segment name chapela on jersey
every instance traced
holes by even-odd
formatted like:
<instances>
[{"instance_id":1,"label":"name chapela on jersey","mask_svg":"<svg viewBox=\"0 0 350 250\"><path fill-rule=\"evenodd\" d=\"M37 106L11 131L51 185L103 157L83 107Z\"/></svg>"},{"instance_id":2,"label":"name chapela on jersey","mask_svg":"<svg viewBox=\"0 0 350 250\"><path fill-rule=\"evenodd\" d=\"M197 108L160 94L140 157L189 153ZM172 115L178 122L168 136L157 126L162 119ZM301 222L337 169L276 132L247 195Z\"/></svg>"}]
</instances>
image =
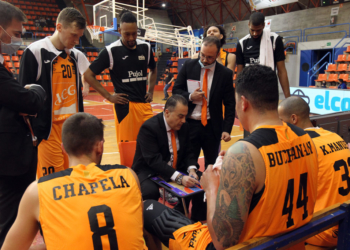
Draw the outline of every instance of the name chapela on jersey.
<instances>
[{"instance_id":1,"label":"name chapela on jersey","mask_svg":"<svg viewBox=\"0 0 350 250\"><path fill-rule=\"evenodd\" d=\"M276 152L268 153L267 154L268 160L269 158L270 167L274 167L277 165L282 165L287 163L291 163L294 160L313 154L312 146L311 145L311 141L306 142L308 143L302 143L298 145L292 147L288 149L282 150Z\"/></svg>"},{"instance_id":2,"label":"name chapela on jersey","mask_svg":"<svg viewBox=\"0 0 350 250\"><path fill-rule=\"evenodd\" d=\"M101 192L105 192L113 189L126 188L130 188L130 186L122 175L116 178L112 177L102 179L96 182L86 183L71 183L53 187L53 199L57 201L58 200L64 199L76 196L81 196L85 195L96 194L96 191Z\"/></svg>"}]
</instances>

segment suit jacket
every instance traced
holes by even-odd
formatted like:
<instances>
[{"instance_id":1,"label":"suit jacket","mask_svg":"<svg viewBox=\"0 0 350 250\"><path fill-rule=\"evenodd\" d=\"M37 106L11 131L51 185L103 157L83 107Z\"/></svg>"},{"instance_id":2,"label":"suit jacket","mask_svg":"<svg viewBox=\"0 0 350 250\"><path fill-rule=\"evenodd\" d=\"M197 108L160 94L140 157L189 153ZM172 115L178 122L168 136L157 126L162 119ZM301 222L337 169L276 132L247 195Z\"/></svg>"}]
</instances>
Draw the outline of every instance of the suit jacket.
<instances>
[{"instance_id":1,"label":"suit jacket","mask_svg":"<svg viewBox=\"0 0 350 250\"><path fill-rule=\"evenodd\" d=\"M33 115L37 113L44 104L46 94L43 88L39 86L33 86L28 90L23 87L14 79L12 74L0 63L0 175L11 175L9 176L21 175L27 173L29 169L36 171L37 157L37 148L33 146L32 139L28 126L25 123L23 117L18 114L20 113L31 114Z\"/></svg>"},{"instance_id":2,"label":"suit jacket","mask_svg":"<svg viewBox=\"0 0 350 250\"><path fill-rule=\"evenodd\" d=\"M163 113L160 113L145 122L140 129L137 139L136 153L135 154L132 169L140 176L140 181L150 175L159 175L164 179L168 181L177 169L177 171L187 173L187 168L192 165L197 165L197 160L191 152L189 140L189 123L184 123L179 131L177 131L180 147L178 153L176 170L174 169L167 163L170 161L171 153L170 154L166 128L164 120Z\"/></svg>"},{"instance_id":3,"label":"suit jacket","mask_svg":"<svg viewBox=\"0 0 350 250\"><path fill-rule=\"evenodd\" d=\"M230 134L231 132L235 117L235 97L233 85L233 72L229 69L218 63L216 63L213 79L209 95L209 111L211 120L216 122L212 122L215 136L220 139L223 131ZM189 94L187 86L187 81L188 79L200 81L201 66L198 62L199 59L186 60L179 73L172 91L173 94L179 94L185 97L189 102L188 118L191 115L196 105L189 100ZM225 120L223 117L222 102L225 106Z\"/></svg>"}]
</instances>

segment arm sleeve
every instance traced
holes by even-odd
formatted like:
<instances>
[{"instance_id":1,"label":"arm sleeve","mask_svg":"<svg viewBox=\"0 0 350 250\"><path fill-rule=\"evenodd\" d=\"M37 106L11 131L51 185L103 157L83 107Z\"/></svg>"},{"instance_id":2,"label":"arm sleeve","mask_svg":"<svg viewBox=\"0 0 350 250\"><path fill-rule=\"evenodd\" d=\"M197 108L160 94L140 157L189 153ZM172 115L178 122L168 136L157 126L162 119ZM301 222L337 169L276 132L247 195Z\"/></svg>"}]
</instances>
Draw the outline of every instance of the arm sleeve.
<instances>
[{"instance_id":1,"label":"arm sleeve","mask_svg":"<svg viewBox=\"0 0 350 250\"><path fill-rule=\"evenodd\" d=\"M150 58L149 62L148 67L153 70L154 69L156 68L156 62L155 62L152 50L150 52Z\"/></svg>"},{"instance_id":2,"label":"arm sleeve","mask_svg":"<svg viewBox=\"0 0 350 250\"><path fill-rule=\"evenodd\" d=\"M1 66L0 71L0 106L2 106L15 111L32 115L36 114L41 108L44 104L46 98L46 94L44 89L39 85L34 85L28 90L22 87L16 80L11 77L3 66Z\"/></svg>"},{"instance_id":3,"label":"arm sleeve","mask_svg":"<svg viewBox=\"0 0 350 250\"><path fill-rule=\"evenodd\" d=\"M189 99L190 93L188 92L187 85L187 73L186 69L188 60L187 62L186 60L182 67L175 82L172 92L174 94L179 94L186 98L187 101L191 101Z\"/></svg>"},{"instance_id":4,"label":"arm sleeve","mask_svg":"<svg viewBox=\"0 0 350 250\"><path fill-rule=\"evenodd\" d=\"M276 63L280 61L284 61L285 60L284 47L282 39L279 35L276 39L275 49L274 54L274 59Z\"/></svg>"},{"instance_id":5,"label":"arm sleeve","mask_svg":"<svg viewBox=\"0 0 350 250\"><path fill-rule=\"evenodd\" d=\"M90 65L90 63L86 57L82 52L78 51L78 56L77 54L78 60L78 66L80 74L83 75L89 67Z\"/></svg>"},{"instance_id":6,"label":"arm sleeve","mask_svg":"<svg viewBox=\"0 0 350 250\"><path fill-rule=\"evenodd\" d=\"M106 48L102 50L99 55L91 64L89 68L90 68L92 72L96 75L98 75L104 70L110 66L110 61L108 52Z\"/></svg>"},{"instance_id":7,"label":"arm sleeve","mask_svg":"<svg viewBox=\"0 0 350 250\"><path fill-rule=\"evenodd\" d=\"M245 65L244 60L244 56L242 50L242 48L240 42L238 42L236 50L236 64L239 65Z\"/></svg>"},{"instance_id":8,"label":"arm sleeve","mask_svg":"<svg viewBox=\"0 0 350 250\"><path fill-rule=\"evenodd\" d=\"M139 131L138 140L142 154L143 157L147 165L156 172L160 174L164 179L169 180L174 173L176 171L164 161L160 152L160 148L159 146L158 139L154 131L148 125L143 125Z\"/></svg>"},{"instance_id":9,"label":"arm sleeve","mask_svg":"<svg viewBox=\"0 0 350 250\"><path fill-rule=\"evenodd\" d=\"M31 50L27 48L24 52L22 57L21 60L19 72L19 81L20 85L24 86L28 84L36 83L38 74L38 63L34 55Z\"/></svg>"}]
</instances>

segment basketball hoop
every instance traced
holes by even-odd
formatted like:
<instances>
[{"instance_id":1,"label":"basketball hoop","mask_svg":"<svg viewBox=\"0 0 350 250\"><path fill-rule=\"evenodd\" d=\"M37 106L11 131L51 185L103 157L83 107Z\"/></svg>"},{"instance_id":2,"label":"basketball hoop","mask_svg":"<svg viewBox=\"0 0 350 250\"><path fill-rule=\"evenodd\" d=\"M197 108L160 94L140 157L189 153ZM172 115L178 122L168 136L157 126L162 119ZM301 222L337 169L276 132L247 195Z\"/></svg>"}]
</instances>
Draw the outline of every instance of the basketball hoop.
<instances>
[{"instance_id":1,"label":"basketball hoop","mask_svg":"<svg viewBox=\"0 0 350 250\"><path fill-rule=\"evenodd\" d=\"M87 25L87 29L91 36L91 39L99 40L99 35L100 31L104 31L104 27L97 26L93 25L89 25L88 27Z\"/></svg>"}]
</instances>

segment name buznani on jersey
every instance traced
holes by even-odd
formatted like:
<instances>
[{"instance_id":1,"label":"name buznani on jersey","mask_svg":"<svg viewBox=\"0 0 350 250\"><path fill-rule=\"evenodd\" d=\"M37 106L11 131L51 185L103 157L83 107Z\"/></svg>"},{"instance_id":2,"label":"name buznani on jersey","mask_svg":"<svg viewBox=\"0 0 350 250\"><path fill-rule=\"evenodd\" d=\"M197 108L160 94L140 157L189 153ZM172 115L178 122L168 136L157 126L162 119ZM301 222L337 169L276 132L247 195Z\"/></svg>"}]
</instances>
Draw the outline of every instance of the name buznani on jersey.
<instances>
[{"instance_id":1,"label":"name buznani on jersey","mask_svg":"<svg viewBox=\"0 0 350 250\"><path fill-rule=\"evenodd\" d=\"M143 55L141 55L137 57L139 58L137 59L141 60L145 60L145 56Z\"/></svg>"},{"instance_id":2,"label":"name buznani on jersey","mask_svg":"<svg viewBox=\"0 0 350 250\"><path fill-rule=\"evenodd\" d=\"M139 71L128 71L128 74L129 78L127 79L122 79L122 82L131 82L147 80L147 76L144 77L143 75L143 71L141 70Z\"/></svg>"}]
</instances>

